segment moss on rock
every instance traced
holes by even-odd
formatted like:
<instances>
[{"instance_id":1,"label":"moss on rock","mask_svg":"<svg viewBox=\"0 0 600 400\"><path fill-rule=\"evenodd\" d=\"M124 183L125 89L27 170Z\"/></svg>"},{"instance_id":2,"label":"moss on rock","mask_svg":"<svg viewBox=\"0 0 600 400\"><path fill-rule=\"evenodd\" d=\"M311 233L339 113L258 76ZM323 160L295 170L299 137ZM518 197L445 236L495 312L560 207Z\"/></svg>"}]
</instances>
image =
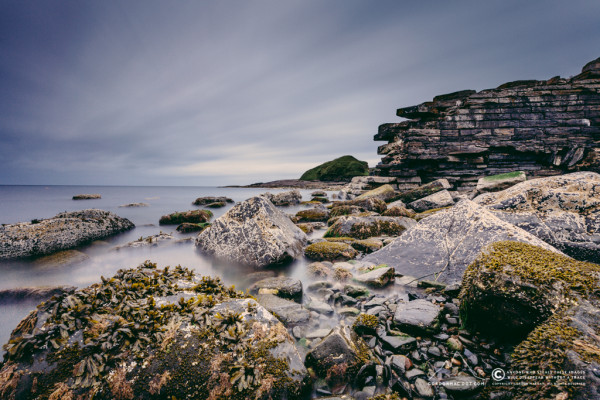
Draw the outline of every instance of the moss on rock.
<instances>
[{"instance_id":1,"label":"moss on rock","mask_svg":"<svg viewBox=\"0 0 600 400\"><path fill-rule=\"evenodd\" d=\"M159 221L159 224L164 225L177 225L181 224L185 222L192 223L203 223L208 222L213 215L211 211L207 210L191 210L189 211L181 212L177 212L170 214L162 216Z\"/></svg>"},{"instance_id":2,"label":"moss on rock","mask_svg":"<svg viewBox=\"0 0 600 400\"><path fill-rule=\"evenodd\" d=\"M323 242L314 243L306 247L305 252L306 257L310 259L319 261L324 260L330 261L341 260L347 260L352 259L358 255L357 251L348 244L340 242L333 242L325 241Z\"/></svg>"}]
</instances>

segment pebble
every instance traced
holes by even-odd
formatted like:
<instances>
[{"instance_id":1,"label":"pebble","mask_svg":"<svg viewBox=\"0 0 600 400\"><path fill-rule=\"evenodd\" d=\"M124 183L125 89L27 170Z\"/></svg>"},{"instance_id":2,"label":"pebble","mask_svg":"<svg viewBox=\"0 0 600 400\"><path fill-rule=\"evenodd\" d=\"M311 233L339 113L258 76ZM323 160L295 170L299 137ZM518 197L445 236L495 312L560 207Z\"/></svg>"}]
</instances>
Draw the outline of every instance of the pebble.
<instances>
[{"instance_id":1,"label":"pebble","mask_svg":"<svg viewBox=\"0 0 600 400\"><path fill-rule=\"evenodd\" d=\"M414 383L416 392L422 397L431 398L434 396L434 392L432 386L428 382L423 379L419 378L417 378Z\"/></svg>"},{"instance_id":2,"label":"pebble","mask_svg":"<svg viewBox=\"0 0 600 400\"><path fill-rule=\"evenodd\" d=\"M435 357L439 357L441 356L441 352L439 348L434 346L430 347L429 347L427 351L428 354L433 356Z\"/></svg>"},{"instance_id":3,"label":"pebble","mask_svg":"<svg viewBox=\"0 0 600 400\"><path fill-rule=\"evenodd\" d=\"M425 372L417 368L413 368L409 370L408 370L405 375L407 379L411 379L418 376L422 376L426 375Z\"/></svg>"}]
</instances>

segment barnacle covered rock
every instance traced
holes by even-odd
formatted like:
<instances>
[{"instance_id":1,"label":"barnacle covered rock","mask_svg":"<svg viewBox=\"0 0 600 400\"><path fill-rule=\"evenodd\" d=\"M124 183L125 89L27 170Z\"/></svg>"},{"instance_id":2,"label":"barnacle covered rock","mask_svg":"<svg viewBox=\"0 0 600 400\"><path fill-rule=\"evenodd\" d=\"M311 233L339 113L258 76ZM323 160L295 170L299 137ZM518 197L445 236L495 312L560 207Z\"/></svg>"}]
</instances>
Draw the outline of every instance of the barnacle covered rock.
<instances>
[{"instance_id":1,"label":"barnacle covered rock","mask_svg":"<svg viewBox=\"0 0 600 400\"><path fill-rule=\"evenodd\" d=\"M45 255L75 247L95 240L104 238L133 228L134 224L127 219L119 217L113 213L97 209L87 209L85 210L61 213L52 218L23 223L0 226L0 259L5 259Z\"/></svg>"},{"instance_id":2,"label":"barnacle covered rock","mask_svg":"<svg viewBox=\"0 0 600 400\"><path fill-rule=\"evenodd\" d=\"M147 262L135 269L121 270L113 277L87 288L57 296L42 304L19 324L4 347L6 351L5 361L0 372L0 393L2 398L51 398L138 399L191 398L236 399L297 398L303 389L306 371L291 338L281 323L256 301L210 277L196 277L192 271L181 267L157 269L155 264Z\"/></svg>"}]
</instances>

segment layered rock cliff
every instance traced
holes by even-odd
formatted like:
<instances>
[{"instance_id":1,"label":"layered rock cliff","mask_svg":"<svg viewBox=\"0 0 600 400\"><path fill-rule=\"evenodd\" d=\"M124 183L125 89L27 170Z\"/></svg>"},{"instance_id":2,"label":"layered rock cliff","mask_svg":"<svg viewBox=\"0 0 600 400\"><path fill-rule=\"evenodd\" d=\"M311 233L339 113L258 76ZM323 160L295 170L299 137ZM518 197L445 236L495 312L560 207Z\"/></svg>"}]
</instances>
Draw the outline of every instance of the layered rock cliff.
<instances>
[{"instance_id":1,"label":"layered rock cliff","mask_svg":"<svg viewBox=\"0 0 600 400\"><path fill-rule=\"evenodd\" d=\"M388 142L377 150L383 157L376 170L376 175L392 177L402 190L440 178L446 178L458 189L474 186L480 177L520 170L526 172L529 177L546 176L581 170L600 171L600 57L584 66L581 74L569 79L555 77L545 81L528 80L505 83L497 88L479 91L467 90L434 97L433 101L397 110L397 115L408 120L380 125L374 140Z\"/></svg>"}]
</instances>

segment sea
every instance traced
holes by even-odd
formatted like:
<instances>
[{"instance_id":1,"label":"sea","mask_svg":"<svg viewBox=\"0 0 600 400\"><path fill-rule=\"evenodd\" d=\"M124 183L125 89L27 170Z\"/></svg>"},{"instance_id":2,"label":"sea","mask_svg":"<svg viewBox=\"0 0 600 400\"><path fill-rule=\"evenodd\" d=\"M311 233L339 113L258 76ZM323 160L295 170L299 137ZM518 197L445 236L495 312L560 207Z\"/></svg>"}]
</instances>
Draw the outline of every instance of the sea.
<instances>
[{"instance_id":1,"label":"sea","mask_svg":"<svg viewBox=\"0 0 600 400\"><path fill-rule=\"evenodd\" d=\"M55 286L68 285L82 288L99 281L101 276L110 277L119 269L136 267L147 260L157 263L159 267L180 265L195 270L198 275L219 276L226 285L235 285L237 289L246 290L249 283L248 277L256 271L245 267L215 261L199 252L193 241L171 241L155 246L134 248L118 247L135 240L162 232L169 233L179 239L195 237L197 233L181 234L175 230L176 226L161 226L158 222L162 215L201 208L191 204L196 198L208 196L226 196L238 202L266 192L277 193L285 190L281 189L206 187L113 186L14 186L0 185L0 225L50 218L61 212L94 208L109 211L132 221L137 226L129 231L76 248L90 257L76 264L61 266L40 264L34 260L22 260L0 261L0 289L41 286ZM37 306L37 302L23 302L0 305L0 343L6 343L12 331L23 317ZM299 259L287 265L268 268L273 275L295 277L305 282L312 279L306 275L306 267L309 261L305 259ZM75 194L100 194L102 199L84 200L71 200ZM294 214L307 205L279 207L284 213ZM213 220L227 212L233 205L229 203L224 208L210 210L214 213ZM312 190L300 190L304 200L310 200ZM148 207L121 207L131 203L147 203ZM313 233L310 237L318 237L324 235L324 229Z\"/></svg>"}]
</instances>

